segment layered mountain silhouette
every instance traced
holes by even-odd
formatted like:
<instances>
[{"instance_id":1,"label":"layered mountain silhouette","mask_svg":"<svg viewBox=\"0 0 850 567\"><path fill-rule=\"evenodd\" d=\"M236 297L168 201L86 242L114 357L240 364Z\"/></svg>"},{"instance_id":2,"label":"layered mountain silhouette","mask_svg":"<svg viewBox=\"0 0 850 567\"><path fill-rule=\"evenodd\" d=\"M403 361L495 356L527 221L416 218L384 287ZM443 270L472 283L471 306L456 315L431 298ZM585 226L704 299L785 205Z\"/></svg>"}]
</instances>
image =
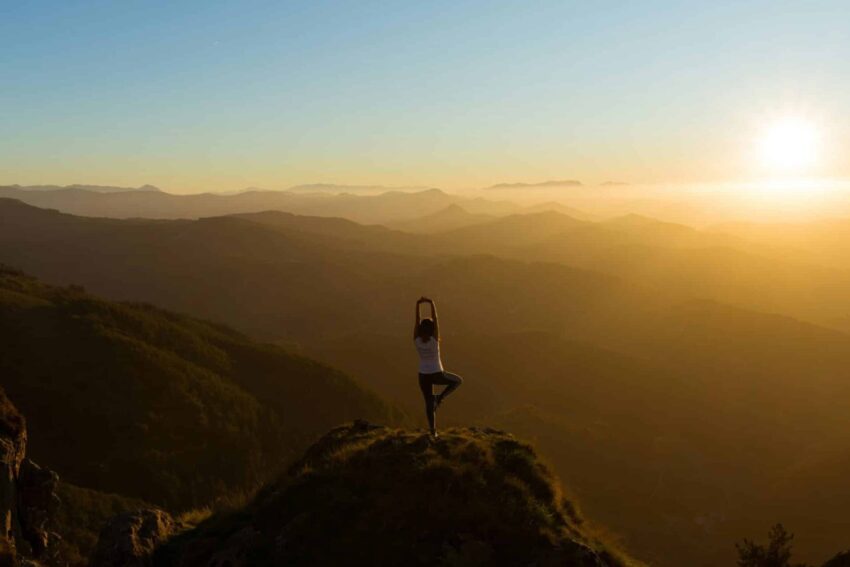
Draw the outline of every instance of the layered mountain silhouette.
<instances>
[{"instance_id":1,"label":"layered mountain silhouette","mask_svg":"<svg viewBox=\"0 0 850 567\"><path fill-rule=\"evenodd\" d=\"M781 519L798 533L800 554L819 562L844 545L844 510L850 495L840 481L832 482L829 499L812 490L850 447L846 407L850 343L847 335L809 322L829 307L840 313L843 289L831 269L807 271L793 260L777 260L758 244L635 216L594 223L551 212L500 217L482 225L426 235L357 224L351 220L269 212L193 220L125 220L82 218L8 201L0 202L0 258L54 283L81 285L110 299L141 300L232 325L261 340L297 345L306 354L335 365L415 418L423 411L415 380L415 354L409 344L409 303L426 289L440 301L446 362L466 378L465 386L440 415L442 424L500 425L538 444L593 517L622 535L629 550L660 565L678 565L700 556L707 566L733 561L733 542ZM724 265L724 278L714 271Z\"/></svg>"},{"instance_id":2,"label":"layered mountain silhouette","mask_svg":"<svg viewBox=\"0 0 850 567\"><path fill-rule=\"evenodd\" d=\"M842 291L850 284L846 271L797 253L781 251L731 235L697 230L686 226L633 215L600 222L577 222L576 218L549 211L535 215L511 215L486 224L458 229L439 235L441 244L459 253L495 254L502 257L560 263L618 276L639 284L687 296L712 299L747 308L782 313L834 326L836 312L850 311L850 297Z\"/></svg>"},{"instance_id":3,"label":"layered mountain silhouette","mask_svg":"<svg viewBox=\"0 0 850 567\"><path fill-rule=\"evenodd\" d=\"M721 224L710 227L713 232L731 234L759 243L776 256L791 256L798 259L805 259L843 270L850 259L850 220L835 218L801 223L751 223L741 222Z\"/></svg>"},{"instance_id":4,"label":"layered mountain silhouette","mask_svg":"<svg viewBox=\"0 0 850 567\"><path fill-rule=\"evenodd\" d=\"M415 233L434 233L487 223L495 219L495 216L471 213L458 204L453 204L437 212L404 222L388 224L392 228L396 228L400 230Z\"/></svg>"},{"instance_id":5,"label":"layered mountain silhouette","mask_svg":"<svg viewBox=\"0 0 850 567\"><path fill-rule=\"evenodd\" d=\"M138 217L171 219L204 217L271 210L326 217L342 216L363 223L390 223L417 218L435 213L453 204L461 204L469 213L491 215L508 214L522 209L518 205L505 201L466 198L446 193L438 189L415 191L389 191L378 194L344 193L330 193L322 191L273 191L253 190L232 194L208 194L176 195L160 191L134 190L105 193L78 186L29 190L16 186L0 186L0 198L14 198L35 206L49 208L78 215L119 218L133 218Z\"/></svg>"}]
</instances>

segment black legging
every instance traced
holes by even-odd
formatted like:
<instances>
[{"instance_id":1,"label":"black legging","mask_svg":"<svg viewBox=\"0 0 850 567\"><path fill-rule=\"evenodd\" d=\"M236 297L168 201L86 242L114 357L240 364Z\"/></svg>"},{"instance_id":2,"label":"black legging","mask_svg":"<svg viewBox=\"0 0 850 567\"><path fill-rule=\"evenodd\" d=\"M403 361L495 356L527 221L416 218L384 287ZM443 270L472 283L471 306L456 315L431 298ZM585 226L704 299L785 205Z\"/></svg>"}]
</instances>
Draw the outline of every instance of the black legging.
<instances>
[{"instance_id":1,"label":"black legging","mask_svg":"<svg viewBox=\"0 0 850 567\"><path fill-rule=\"evenodd\" d=\"M433 434L436 430L435 422L436 404L437 397L441 402L462 384L463 380L460 376L447 372L439 372L428 374L419 374L419 383L425 402L427 416L430 429ZM442 385L446 386L440 394L436 396L433 393L433 385Z\"/></svg>"}]
</instances>

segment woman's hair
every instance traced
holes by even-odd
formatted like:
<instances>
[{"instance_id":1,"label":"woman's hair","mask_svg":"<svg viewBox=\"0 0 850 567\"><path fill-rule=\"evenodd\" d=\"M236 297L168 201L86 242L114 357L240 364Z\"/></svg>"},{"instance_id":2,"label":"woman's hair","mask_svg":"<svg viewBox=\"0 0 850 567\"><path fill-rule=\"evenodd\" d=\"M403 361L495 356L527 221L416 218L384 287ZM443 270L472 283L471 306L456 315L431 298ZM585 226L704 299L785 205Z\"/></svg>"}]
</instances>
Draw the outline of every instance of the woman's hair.
<instances>
[{"instance_id":1,"label":"woman's hair","mask_svg":"<svg viewBox=\"0 0 850 567\"><path fill-rule=\"evenodd\" d=\"M423 318L419 323L417 333L419 337L423 339L427 339L433 336L434 332L434 321L429 318Z\"/></svg>"}]
</instances>

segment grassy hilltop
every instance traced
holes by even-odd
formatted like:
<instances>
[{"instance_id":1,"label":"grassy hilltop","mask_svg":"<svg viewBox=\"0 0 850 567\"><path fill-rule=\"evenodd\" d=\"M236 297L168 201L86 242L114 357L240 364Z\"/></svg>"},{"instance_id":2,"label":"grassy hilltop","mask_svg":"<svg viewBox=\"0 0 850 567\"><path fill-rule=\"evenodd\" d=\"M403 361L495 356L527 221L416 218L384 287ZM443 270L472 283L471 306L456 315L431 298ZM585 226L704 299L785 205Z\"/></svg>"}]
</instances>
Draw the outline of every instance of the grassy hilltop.
<instances>
[{"instance_id":1,"label":"grassy hilltop","mask_svg":"<svg viewBox=\"0 0 850 567\"><path fill-rule=\"evenodd\" d=\"M447 430L435 444L423 433L389 428L360 421L333 429L320 440L286 474L260 492L251 504L236 512L213 519L167 543L155 557L154 565L215 564L215 558L226 557L235 564L266 565L511 565L623 566L639 565L596 536L531 447L507 433L490 429L460 428Z\"/></svg>"}]
</instances>

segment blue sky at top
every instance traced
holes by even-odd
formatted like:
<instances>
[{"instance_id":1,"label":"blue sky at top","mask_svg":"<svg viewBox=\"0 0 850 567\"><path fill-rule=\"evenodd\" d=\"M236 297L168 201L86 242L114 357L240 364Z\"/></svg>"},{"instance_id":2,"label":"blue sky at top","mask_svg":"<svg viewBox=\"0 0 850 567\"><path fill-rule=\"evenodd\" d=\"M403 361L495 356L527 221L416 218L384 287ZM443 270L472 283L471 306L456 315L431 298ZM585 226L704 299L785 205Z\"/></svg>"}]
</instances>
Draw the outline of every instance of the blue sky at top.
<instances>
[{"instance_id":1,"label":"blue sky at top","mask_svg":"<svg viewBox=\"0 0 850 567\"><path fill-rule=\"evenodd\" d=\"M850 176L847 152L850 75L850 6L847 2L231 2L27 2L0 0L0 183L156 183L178 191L236 188L247 185L278 187L310 181L431 185L459 187L522 179L576 177L595 182L613 178L640 181L723 179L748 175L747 145L762 122L784 112L806 113L825 126L833 152L823 160L823 175Z\"/></svg>"}]
</instances>

